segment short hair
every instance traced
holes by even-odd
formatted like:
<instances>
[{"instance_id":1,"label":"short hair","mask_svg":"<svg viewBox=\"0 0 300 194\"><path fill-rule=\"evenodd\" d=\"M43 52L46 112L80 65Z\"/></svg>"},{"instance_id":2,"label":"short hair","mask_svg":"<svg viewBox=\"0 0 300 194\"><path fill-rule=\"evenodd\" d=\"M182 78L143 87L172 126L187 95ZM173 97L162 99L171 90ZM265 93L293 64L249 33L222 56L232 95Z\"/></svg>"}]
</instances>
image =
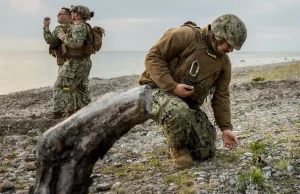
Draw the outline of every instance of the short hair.
<instances>
[{"instance_id":1,"label":"short hair","mask_svg":"<svg viewBox=\"0 0 300 194\"><path fill-rule=\"evenodd\" d=\"M61 9L65 10L65 14L69 16L71 16L71 12L69 8L63 7Z\"/></svg>"}]
</instances>

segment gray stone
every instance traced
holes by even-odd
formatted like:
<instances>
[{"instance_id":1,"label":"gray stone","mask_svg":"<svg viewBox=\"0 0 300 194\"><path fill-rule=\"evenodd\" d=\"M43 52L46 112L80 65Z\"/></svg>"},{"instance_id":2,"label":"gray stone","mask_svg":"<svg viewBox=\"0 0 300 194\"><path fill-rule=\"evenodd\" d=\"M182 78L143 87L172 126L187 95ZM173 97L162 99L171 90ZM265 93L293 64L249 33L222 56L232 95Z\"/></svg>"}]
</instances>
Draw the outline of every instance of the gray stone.
<instances>
[{"instance_id":1,"label":"gray stone","mask_svg":"<svg viewBox=\"0 0 300 194\"><path fill-rule=\"evenodd\" d=\"M236 185L236 180L232 179L229 180L229 185L234 186Z\"/></svg>"},{"instance_id":2,"label":"gray stone","mask_svg":"<svg viewBox=\"0 0 300 194\"><path fill-rule=\"evenodd\" d=\"M117 183L113 184L111 188L114 189L112 188L116 188L121 186L121 182L115 182Z\"/></svg>"},{"instance_id":3,"label":"gray stone","mask_svg":"<svg viewBox=\"0 0 300 194\"><path fill-rule=\"evenodd\" d=\"M7 180L4 180L1 186L1 191L4 192L10 190L12 190L14 188L14 184L11 182Z\"/></svg>"},{"instance_id":4,"label":"gray stone","mask_svg":"<svg viewBox=\"0 0 300 194\"><path fill-rule=\"evenodd\" d=\"M19 190L15 193L18 194L28 194L29 191L27 190Z\"/></svg>"},{"instance_id":5,"label":"gray stone","mask_svg":"<svg viewBox=\"0 0 300 194\"><path fill-rule=\"evenodd\" d=\"M34 162L25 162L24 164L24 168L28 171L33 171L37 168L36 167Z\"/></svg>"},{"instance_id":6,"label":"gray stone","mask_svg":"<svg viewBox=\"0 0 300 194\"><path fill-rule=\"evenodd\" d=\"M267 166L263 168L262 167L262 171L271 171L272 169L272 167L268 166Z\"/></svg>"},{"instance_id":7,"label":"gray stone","mask_svg":"<svg viewBox=\"0 0 300 194\"><path fill-rule=\"evenodd\" d=\"M204 182L205 179L202 177L197 177L196 179L198 183Z\"/></svg>"},{"instance_id":8,"label":"gray stone","mask_svg":"<svg viewBox=\"0 0 300 194\"><path fill-rule=\"evenodd\" d=\"M173 183L171 183L168 189L168 191L176 191L179 187L179 186Z\"/></svg>"},{"instance_id":9,"label":"gray stone","mask_svg":"<svg viewBox=\"0 0 300 194\"><path fill-rule=\"evenodd\" d=\"M197 191L197 194L207 194L209 193L205 190L201 190Z\"/></svg>"},{"instance_id":10,"label":"gray stone","mask_svg":"<svg viewBox=\"0 0 300 194\"><path fill-rule=\"evenodd\" d=\"M103 184L98 184L96 187L97 191L106 191L110 190L111 186L110 184L106 183L101 183Z\"/></svg>"},{"instance_id":11,"label":"gray stone","mask_svg":"<svg viewBox=\"0 0 300 194\"><path fill-rule=\"evenodd\" d=\"M289 173L293 174L295 172L295 168L291 165L288 165L287 170Z\"/></svg>"},{"instance_id":12,"label":"gray stone","mask_svg":"<svg viewBox=\"0 0 300 194\"><path fill-rule=\"evenodd\" d=\"M222 175L219 177L220 182L223 183L226 181L226 176Z\"/></svg>"},{"instance_id":13,"label":"gray stone","mask_svg":"<svg viewBox=\"0 0 300 194\"><path fill-rule=\"evenodd\" d=\"M252 153L248 152L243 155L247 157L252 157L254 155Z\"/></svg>"},{"instance_id":14,"label":"gray stone","mask_svg":"<svg viewBox=\"0 0 300 194\"><path fill-rule=\"evenodd\" d=\"M35 179L34 178L30 178L27 180L31 183L35 183Z\"/></svg>"}]
</instances>

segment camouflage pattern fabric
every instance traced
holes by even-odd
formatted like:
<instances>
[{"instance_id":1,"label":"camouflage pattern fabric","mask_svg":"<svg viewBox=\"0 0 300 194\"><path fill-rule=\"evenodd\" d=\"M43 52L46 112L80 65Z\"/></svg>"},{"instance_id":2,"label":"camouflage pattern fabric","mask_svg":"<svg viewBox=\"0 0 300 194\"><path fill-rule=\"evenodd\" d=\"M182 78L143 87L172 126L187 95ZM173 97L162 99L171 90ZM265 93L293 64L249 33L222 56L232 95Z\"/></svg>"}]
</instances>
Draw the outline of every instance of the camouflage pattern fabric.
<instances>
[{"instance_id":1,"label":"camouflage pattern fabric","mask_svg":"<svg viewBox=\"0 0 300 194\"><path fill-rule=\"evenodd\" d=\"M78 48L82 47L85 40L87 39L88 31L85 24L83 22L79 22L79 23L73 25L72 30L71 28L71 33L67 36L63 38L63 42L67 47L74 48Z\"/></svg>"},{"instance_id":2,"label":"camouflage pattern fabric","mask_svg":"<svg viewBox=\"0 0 300 194\"><path fill-rule=\"evenodd\" d=\"M241 50L240 49L245 41L247 36L247 30L245 25L241 19L236 16L232 14L226 14L219 17L213 21L211 25L212 31L217 37L225 39L232 46L237 50Z\"/></svg>"},{"instance_id":3,"label":"camouflage pattern fabric","mask_svg":"<svg viewBox=\"0 0 300 194\"><path fill-rule=\"evenodd\" d=\"M61 24L56 27L53 31L52 33L49 31L44 30L43 34L44 36L45 42L50 45L57 41L59 41L59 37L58 39L57 34L59 30L64 30L62 31L67 32L71 25L70 23L65 23L67 24ZM56 57L57 63L57 64L59 67L58 72L59 72L61 68L65 61L65 59L63 57L57 56L54 50L52 50L53 54L52 55Z\"/></svg>"},{"instance_id":4,"label":"camouflage pattern fabric","mask_svg":"<svg viewBox=\"0 0 300 194\"><path fill-rule=\"evenodd\" d=\"M62 68L55 83L54 88L54 112L64 113L66 109L66 111L70 112L75 111L85 106L91 102L90 94L88 88L89 81L88 79L92 65L90 57L86 57L74 58L70 57L65 63ZM63 43L68 47L73 48L80 48L84 46L83 44L87 36L87 31L82 22L73 25L71 32L67 36L62 39Z\"/></svg>"},{"instance_id":5,"label":"camouflage pattern fabric","mask_svg":"<svg viewBox=\"0 0 300 194\"><path fill-rule=\"evenodd\" d=\"M77 11L84 19L89 20L91 19L91 12L88 7L81 5L74 5L76 6L72 6L70 11Z\"/></svg>"},{"instance_id":6,"label":"camouflage pattern fabric","mask_svg":"<svg viewBox=\"0 0 300 194\"><path fill-rule=\"evenodd\" d=\"M51 44L57 40L58 40L57 34L59 30L64 30L62 31L66 32L70 26L70 23L65 23L67 24L61 24L57 26L56 27L53 31L52 33L49 31L44 30L43 34L44 36L44 38L47 44Z\"/></svg>"},{"instance_id":7,"label":"camouflage pattern fabric","mask_svg":"<svg viewBox=\"0 0 300 194\"><path fill-rule=\"evenodd\" d=\"M168 146L171 148L176 148L187 147L192 155L193 159L200 160L206 159L214 156L216 149L215 145L216 131L214 127L209 120L205 113L199 109L191 109L185 101L178 97L166 92L165 92L157 88L153 90L153 96L152 119L156 121L162 127L163 133L166 138Z\"/></svg>"},{"instance_id":8,"label":"camouflage pattern fabric","mask_svg":"<svg viewBox=\"0 0 300 194\"><path fill-rule=\"evenodd\" d=\"M92 66L92 62L88 57L83 59L72 59L66 62L63 66L59 74L54 86L54 112L59 112L63 113L66 111L70 112L75 111L85 106L91 102L91 98L88 89L89 80L88 78Z\"/></svg>"}]
</instances>

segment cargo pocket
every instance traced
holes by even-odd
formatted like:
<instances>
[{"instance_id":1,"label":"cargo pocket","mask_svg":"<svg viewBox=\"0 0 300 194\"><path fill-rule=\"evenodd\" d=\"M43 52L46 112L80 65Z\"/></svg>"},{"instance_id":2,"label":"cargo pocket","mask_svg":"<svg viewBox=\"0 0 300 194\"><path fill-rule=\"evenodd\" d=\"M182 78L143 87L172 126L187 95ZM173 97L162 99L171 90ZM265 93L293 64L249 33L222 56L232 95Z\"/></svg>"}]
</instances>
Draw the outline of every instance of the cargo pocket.
<instances>
[{"instance_id":1,"label":"cargo pocket","mask_svg":"<svg viewBox=\"0 0 300 194\"><path fill-rule=\"evenodd\" d=\"M210 158L214 156L216 151L215 143L216 133L214 126L213 126L204 112L200 110L194 110L194 119L192 123L192 129L189 138L189 142L187 146L191 153L193 158L196 160L204 160Z\"/></svg>"},{"instance_id":2,"label":"cargo pocket","mask_svg":"<svg viewBox=\"0 0 300 194\"><path fill-rule=\"evenodd\" d=\"M70 91L72 88L75 82L76 75L77 71L76 66L74 69L74 65L77 65L69 62L64 65L59 75L60 83L61 81L60 85L64 92L65 91Z\"/></svg>"}]
</instances>

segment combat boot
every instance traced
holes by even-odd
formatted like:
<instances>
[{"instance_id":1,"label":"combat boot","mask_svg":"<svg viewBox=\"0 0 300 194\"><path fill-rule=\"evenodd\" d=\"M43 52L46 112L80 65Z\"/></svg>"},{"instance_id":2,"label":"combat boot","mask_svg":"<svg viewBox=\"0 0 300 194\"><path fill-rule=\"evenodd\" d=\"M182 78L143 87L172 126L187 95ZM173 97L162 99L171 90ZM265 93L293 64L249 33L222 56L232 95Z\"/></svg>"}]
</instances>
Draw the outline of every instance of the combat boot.
<instances>
[{"instance_id":1,"label":"combat boot","mask_svg":"<svg viewBox=\"0 0 300 194\"><path fill-rule=\"evenodd\" d=\"M173 167L177 168L186 167L192 164L193 160L190 152L187 148L183 147L184 148L170 148L170 154L172 159Z\"/></svg>"}]
</instances>

